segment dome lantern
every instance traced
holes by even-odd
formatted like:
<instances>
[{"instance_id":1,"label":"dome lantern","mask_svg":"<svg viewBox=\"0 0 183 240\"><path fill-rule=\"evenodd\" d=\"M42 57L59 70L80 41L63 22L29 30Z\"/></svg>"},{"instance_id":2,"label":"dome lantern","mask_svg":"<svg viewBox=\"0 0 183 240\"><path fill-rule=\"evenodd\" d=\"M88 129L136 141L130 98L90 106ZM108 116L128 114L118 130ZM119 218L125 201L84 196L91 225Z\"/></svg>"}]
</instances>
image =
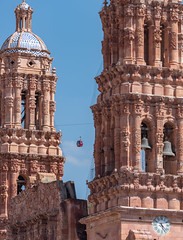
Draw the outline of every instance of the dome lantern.
<instances>
[{"instance_id":1,"label":"dome lantern","mask_svg":"<svg viewBox=\"0 0 183 240\"><path fill-rule=\"evenodd\" d=\"M25 4L25 0L23 0L23 1L20 5L19 4L15 10L16 18L16 30L17 32L28 31L26 32L31 32L31 23L33 10L26 2Z\"/></svg>"}]
</instances>

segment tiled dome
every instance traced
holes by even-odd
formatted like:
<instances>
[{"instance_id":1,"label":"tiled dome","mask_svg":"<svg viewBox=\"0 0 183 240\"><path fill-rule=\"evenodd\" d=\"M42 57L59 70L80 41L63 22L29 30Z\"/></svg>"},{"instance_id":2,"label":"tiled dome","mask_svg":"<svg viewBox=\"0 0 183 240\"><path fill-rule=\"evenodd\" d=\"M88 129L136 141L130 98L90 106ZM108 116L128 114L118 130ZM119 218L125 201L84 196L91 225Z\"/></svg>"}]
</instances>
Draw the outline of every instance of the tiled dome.
<instances>
[{"instance_id":1,"label":"tiled dome","mask_svg":"<svg viewBox=\"0 0 183 240\"><path fill-rule=\"evenodd\" d=\"M27 50L30 52L34 52L34 54L37 53L37 55L43 51L45 51L47 50L46 46L42 40L37 36L34 34L30 32L16 32L8 38L4 43L1 48L1 51L6 51L13 50L13 49L17 51L15 52L22 52L22 48ZM16 51L12 51L14 52Z\"/></svg>"},{"instance_id":2,"label":"tiled dome","mask_svg":"<svg viewBox=\"0 0 183 240\"><path fill-rule=\"evenodd\" d=\"M21 10L22 9L28 10L29 6L27 3L23 2L18 6Z\"/></svg>"}]
</instances>

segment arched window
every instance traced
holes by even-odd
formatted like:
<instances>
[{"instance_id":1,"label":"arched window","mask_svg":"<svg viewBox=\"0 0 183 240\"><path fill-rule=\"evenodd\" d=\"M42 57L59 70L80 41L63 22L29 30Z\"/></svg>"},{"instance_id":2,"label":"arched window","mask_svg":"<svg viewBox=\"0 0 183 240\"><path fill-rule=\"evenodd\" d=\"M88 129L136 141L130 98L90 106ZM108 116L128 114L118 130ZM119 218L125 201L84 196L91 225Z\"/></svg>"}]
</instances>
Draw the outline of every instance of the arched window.
<instances>
[{"instance_id":1,"label":"arched window","mask_svg":"<svg viewBox=\"0 0 183 240\"><path fill-rule=\"evenodd\" d=\"M21 193L21 192L25 190L26 184L26 182L24 178L20 175L19 176L17 180L17 195Z\"/></svg>"},{"instance_id":2,"label":"arched window","mask_svg":"<svg viewBox=\"0 0 183 240\"><path fill-rule=\"evenodd\" d=\"M141 168L143 172L147 172L148 170L148 150L152 149L151 148L149 144L148 135L149 128L147 126L144 122L142 122L141 127Z\"/></svg>"}]
</instances>

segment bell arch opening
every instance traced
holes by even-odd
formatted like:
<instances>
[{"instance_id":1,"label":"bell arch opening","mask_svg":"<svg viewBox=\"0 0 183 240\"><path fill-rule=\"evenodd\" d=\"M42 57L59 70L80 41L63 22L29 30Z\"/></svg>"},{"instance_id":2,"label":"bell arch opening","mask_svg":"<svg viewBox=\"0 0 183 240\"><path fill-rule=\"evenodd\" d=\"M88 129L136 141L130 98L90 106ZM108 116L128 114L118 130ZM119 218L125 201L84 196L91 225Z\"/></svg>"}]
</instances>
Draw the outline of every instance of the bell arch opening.
<instances>
[{"instance_id":1,"label":"bell arch opening","mask_svg":"<svg viewBox=\"0 0 183 240\"><path fill-rule=\"evenodd\" d=\"M167 174L176 174L177 165L175 155L176 157L175 150L175 127L170 123L168 122L164 124L164 128L163 131L164 135L163 142L164 146L163 147L163 167L166 175Z\"/></svg>"},{"instance_id":2,"label":"bell arch opening","mask_svg":"<svg viewBox=\"0 0 183 240\"><path fill-rule=\"evenodd\" d=\"M148 124L143 121L142 120L141 127L141 168L143 172L149 172L150 170L150 163L149 165L150 157L150 153L151 147L149 143L150 141L149 142L150 136L150 129Z\"/></svg>"},{"instance_id":3,"label":"bell arch opening","mask_svg":"<svg viewBox=\"0 0 183 240\"><path fill-rule=\"evenodd\" d=\"M17 195L21 193L21 192L25 190L26 186L26 181L24 177L20 175L19 174L17 181Z\"/></svg>"}]
</instances>

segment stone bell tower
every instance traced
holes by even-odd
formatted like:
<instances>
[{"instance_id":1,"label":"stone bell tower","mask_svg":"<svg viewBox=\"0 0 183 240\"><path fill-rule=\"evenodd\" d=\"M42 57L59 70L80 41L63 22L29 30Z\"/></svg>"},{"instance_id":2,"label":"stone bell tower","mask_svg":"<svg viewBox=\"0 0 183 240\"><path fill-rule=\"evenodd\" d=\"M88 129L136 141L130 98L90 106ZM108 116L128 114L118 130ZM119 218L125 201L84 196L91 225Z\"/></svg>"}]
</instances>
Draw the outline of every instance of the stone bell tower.
<instances>
[{"instance_id":1,"label":"stone bell tower","mask_svg":"<svg viewBox=\"0 0 183 240\"><path fill-rule=\"evenodd\" d=\"M183 226L183 92L183 6L181 2L176 0L159 1L135 0L113 0L109 3L105 0L100 15L102 21L104 36L102 47L104 66L103 72L96 79L100 93L97 100L97 104L91 107L94 115L95 135L94 155L95 161L95 179L88 184L90 191L89 200L92 205L89 217L80 220L87 225L88 240L112 239L119 240L151 239L156 240L177 240L182 238Z\"/></svg>"},{"instance_id":2,"label":"stone bell tower","mask_svg":"<svg viewBox=\"0 0 183 240\"><path fill-rule=\"evenodd\" d=\"M7 212L10 199L18 194L28 186L34 183L37 172L54 173L60 181L63 174L63 165L65 160L59 147L61 140L61 132L57 133L54 127L55 102L54 97L57 78L55 69L51 70L52 59L43 41L31 31L31 22L33 10L28 4L23 1L15 10L16 18L16 31L4 43L0 51L0 239L4 239L6 234L5 227L7 220Z\"/></svg>"}]
</instances>

